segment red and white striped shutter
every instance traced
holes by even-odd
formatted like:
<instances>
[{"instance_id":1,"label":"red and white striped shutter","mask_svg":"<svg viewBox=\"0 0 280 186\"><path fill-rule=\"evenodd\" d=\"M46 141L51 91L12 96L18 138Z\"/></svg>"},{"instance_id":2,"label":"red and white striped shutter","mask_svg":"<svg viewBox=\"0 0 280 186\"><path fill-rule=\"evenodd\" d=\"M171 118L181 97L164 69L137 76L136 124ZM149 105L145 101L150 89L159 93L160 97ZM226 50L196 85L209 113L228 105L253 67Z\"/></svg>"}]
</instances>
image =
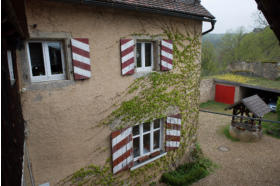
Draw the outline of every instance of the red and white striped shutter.
<instances>
[{"instance_id":1,"label":"red and white striped shutter","mask_svg":"<svg viewBox=\"0 0 280 186\"><path fill-rule=\"evenodd\" d=\"M122 39L120 40L121 48L121 67L122 75L130 75L134 73L135 64L134 59L134 53L135 43L133 39Z\"/></svg>"},{"instance_id":2,"label":"red and white striped shutter","mask_svg":"<svg viewBox=\"0 0 280 186\"><path fill-rule=\"evenodd\" d=\"M173 65L172 66L173 58L173 45L172 40L162 40L161 43L161 71L168 71L172 69Z\"/></svg>"},{"instance_id":3,"label":"red and white striped shutter","mask_svg":"<svg viewBox=\"0 0 280 186\"><path fill-rule=\"evenodd\" d=\"M90 56L89 39L85 38L73 38L72 40L71 38L72 50L72 56L74 72L74 79L77 80L89 79L91 76L91 67Z\"/></svg>"},{"instance_id":4,"label":"red and white striped shutter","mask_svg":"<svg viewBox=\"0 0 280 186\"><path fill-rule=\"evenodd\" d=\"M176 115L175 115L167 117L166 124L166 134L165 138L166 144L166 151L174 150L175 149L179 148L180 143L181 129L181 116L182 115L178 114Z\"/></svg>"},{"instance_id":5,"label":"red and white striped shutter","mask_svg":"<svg viewBox=\"0 0 280 186\"><path fill-rule=\"evenodd\" d=\"M133 149L132 132L132 128L130 127L128 128L112 132L111 134L112 144L112 161L113 165L112 166L113 170L113 174L115 174L121 171L126 170L131 167L133 166Z\"/></svg>"}]
</instances>

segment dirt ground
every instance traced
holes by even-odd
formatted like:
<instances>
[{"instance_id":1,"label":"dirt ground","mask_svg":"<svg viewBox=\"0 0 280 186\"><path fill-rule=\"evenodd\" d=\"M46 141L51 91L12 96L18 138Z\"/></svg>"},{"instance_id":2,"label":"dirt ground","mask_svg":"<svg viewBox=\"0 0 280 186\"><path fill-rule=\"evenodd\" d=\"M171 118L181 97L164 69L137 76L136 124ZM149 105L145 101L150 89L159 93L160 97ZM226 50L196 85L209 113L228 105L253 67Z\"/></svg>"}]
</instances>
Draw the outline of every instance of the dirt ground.
<instances>
[{"instance_id":1,"label":"dirt ground","mask_svg":"<svg viewBox=\"0 0 280 186\"><path fill-rule=\"evenodd\" d=\"M230 123L230 117L223 116L205 113L200 112L199 124L198 141L205 155L218 165L214 172L205 178L196 183L192 186L280 186L280 140L266 135L264 135L261 141L252 143L238 142L232 142L221 133L221 128ZM222 146L222 150L218 149Z\"/></svg>"}]
</instances>

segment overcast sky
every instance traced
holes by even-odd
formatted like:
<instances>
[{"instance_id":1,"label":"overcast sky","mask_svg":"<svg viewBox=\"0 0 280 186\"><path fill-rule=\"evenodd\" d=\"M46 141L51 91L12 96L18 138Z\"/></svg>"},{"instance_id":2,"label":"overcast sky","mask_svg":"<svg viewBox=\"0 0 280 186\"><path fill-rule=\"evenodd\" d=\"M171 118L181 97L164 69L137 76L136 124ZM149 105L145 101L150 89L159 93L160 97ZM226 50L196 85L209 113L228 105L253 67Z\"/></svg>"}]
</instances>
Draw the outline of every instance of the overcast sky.
<instances>
[{"instance_id":1,"label":"overcast sky","mask_svg":"<svg viewBox=\"0 0 280 186\"><path fill-rule=\"evenodd\" d=\"M257 5L255 1L256 0L201 0L202 5L213 15L215 16L217 21L215 27L214 31L210 32L213 33L224 33L227 31L232 30L236 30L238 27L243 26L245 27L247 31L251 31L253 27L254 23L254 18L253 20L252 14L257 11ZM208 30L206 29L210 28L209 23L205 23L203 27L203 31Z\"/></svg>"}]
</instances>

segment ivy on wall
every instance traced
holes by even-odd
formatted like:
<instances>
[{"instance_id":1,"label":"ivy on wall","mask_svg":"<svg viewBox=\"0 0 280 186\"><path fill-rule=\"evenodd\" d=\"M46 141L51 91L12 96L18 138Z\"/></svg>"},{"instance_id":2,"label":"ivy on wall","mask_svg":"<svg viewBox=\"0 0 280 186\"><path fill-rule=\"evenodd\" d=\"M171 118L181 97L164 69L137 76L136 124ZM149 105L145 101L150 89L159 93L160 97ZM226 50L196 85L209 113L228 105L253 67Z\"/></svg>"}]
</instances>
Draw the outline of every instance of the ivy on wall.
<instances>
[{"instance_id":1,"label":"ivy on wall","mask_svg":"<svg viewBox=\"0 0 280 186\"><path fill-rule=\"evenodd\" d=\"M199 60L200 54L200 35L192 35L187 32L184 34L170 27L164 27L162 36L173 41L173 69L168 72L154 72L135 80L129 87L125 94L132 95L132 98L117 105L115 105L117 109L101 123L108 126L115 130L152 120L156 118L162 118L174 114L181 113L182 119L181 140L179 149L175 151L166 153L167 155L159 159L133 171L112 175L111 165L111 161L109 158L104 166L98 166L92 165L78 171L60 182L59 184L72 183L76 185L88 185L92 184L109 185L124 185L122 184L134 185L151 182L160 176L162 172L173 169L181 163L190 151L188 148L195 142L198 118L200 66Z\"/></svg>"}]
</instances>

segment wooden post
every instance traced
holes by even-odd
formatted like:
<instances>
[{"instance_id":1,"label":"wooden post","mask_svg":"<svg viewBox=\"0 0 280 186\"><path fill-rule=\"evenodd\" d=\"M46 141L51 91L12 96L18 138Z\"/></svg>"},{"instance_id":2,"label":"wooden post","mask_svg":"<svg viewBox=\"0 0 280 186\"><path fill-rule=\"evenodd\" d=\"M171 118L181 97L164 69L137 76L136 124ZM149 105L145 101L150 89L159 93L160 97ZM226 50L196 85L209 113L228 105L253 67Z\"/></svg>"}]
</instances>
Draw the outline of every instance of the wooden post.
<instances>
[{"instance_id":1,"label":"wooden post","mask_svg":"<svg viewBox=\"0 0 280 186\"><path fill-rule=\"evenodd\" d=\"M241 115L242 116L243 116L244 110L243 105L240 106L240 111ZM243 118L241 117L240 119L240 123L243 123Z\"/></svg>"},{"instance_id":2,"label":"wooden post","mask_svg":"<svg viewBox=\"0 0 280 186\"><path fill-rule=\"evenodd\" d=\"M259 120L259 129L262 130L261 119L260 117Z\"/></svg>"}]
</instances>

